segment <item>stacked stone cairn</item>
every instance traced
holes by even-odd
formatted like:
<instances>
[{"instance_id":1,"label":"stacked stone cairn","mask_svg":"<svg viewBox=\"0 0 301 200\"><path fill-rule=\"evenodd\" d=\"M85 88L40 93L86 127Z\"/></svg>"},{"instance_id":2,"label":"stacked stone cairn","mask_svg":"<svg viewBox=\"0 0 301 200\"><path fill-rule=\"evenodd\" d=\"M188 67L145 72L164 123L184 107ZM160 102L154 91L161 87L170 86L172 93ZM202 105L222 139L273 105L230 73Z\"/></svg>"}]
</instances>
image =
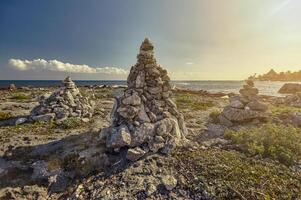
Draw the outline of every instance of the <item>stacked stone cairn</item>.
<instances>
[{"instance_id":1,"label":"stacked stone cairn","mask_svg":"<svg viewBox=\"0 0 301 200\"><path fill-rule=\"evenodd\" d=\"M127 150L126 158L132 161L137 160L147 153L152 152L160 152L168 155L174 147L182 144L186 141L185 136L187 132L183 116L177 109L176 105L171 99L171 90L170 79L165 69L158 65L154 56L154 47L150 41L146 38L143 42L140 48L140 52L137 57L137 63L131 69L127 81L128 86L123 93L117 97L111 115L111 127L102 130L101 136L106 138L106 147L117 152L122 148Z\"/></svg>"},{"instance_id":2,"label":"stacked stone cairn","mask_svg":"<svg viewBox=\"0 0 301 200\"><path fill-rule=\"evenodd\" d=\"M258 98L258 93L259 93L258 89L254 86L254 82L250 79L249 79L245 81L246 83L240 91L239 90L240 95L235 95L231 97L230 98L230 105L226 106L223 111L219 117L219 119L220 123L225 124L223 125L230 126L246 122L257 122L260 120L266 119L268 107L264 104L259 101Z\"/></svg>"},{"instance_id":3,"label":"stacked stone cairn","mask_svg":"<svg viewBox=\"0 0 301 200\"><path fill-rule=\"evenodd\" d=\"M63 81L63 86L57 91L56 91L49 96L43 96L40 100L40 104L32 110L30 115L30 119L34 121L43 121L56 120L61 121L69 117L74 117L83 119L83 121L88 121L92 117L94 109L94 102L89 100L87 97L82 96L79 90L69 76Z\"/></svg>"},{"instance_id":4,"label":"stacked stone cairn","mask_svg":"<svg viewBox=\"0 0 301 200\"><path fill-rule=\"evenodd\" d=\"M285 97L283 102L287 105L289 106L298 107L296 108L301 108L301 92L297 92L297 93L290 95L289 95Z\"/></svg>"}]
</instances>

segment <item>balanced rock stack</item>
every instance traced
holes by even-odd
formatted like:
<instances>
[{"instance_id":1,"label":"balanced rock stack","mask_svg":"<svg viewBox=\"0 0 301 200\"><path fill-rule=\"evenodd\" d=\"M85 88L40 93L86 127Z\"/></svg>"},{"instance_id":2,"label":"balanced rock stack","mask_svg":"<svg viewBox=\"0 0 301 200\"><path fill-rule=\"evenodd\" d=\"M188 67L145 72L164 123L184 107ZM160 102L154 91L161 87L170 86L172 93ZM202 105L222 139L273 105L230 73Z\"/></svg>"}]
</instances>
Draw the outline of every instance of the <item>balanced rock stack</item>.
<instances>
[{"instance_id":1,"label":"balanced rock stack","mask_svg":"<svg viewBox=\"0 0 301 200\"><path fill-rule=\"evenodd\" d=\"M36 121L46 121L54 119L57 120L63 120L69 117L84 118L82 119L87 120L92 116L94 108L94 102L90 101L87 97L83 97L73 81L68 76L63 82L63 87L53 93L48 97L42 98L39 105L32 110L30 116L31 120Z\"/></svg>"},{"instance_id":2,"label":"balanced rock stack","mask_svg":"<svg viewBox=\"0 0 301 200\"><path fill-rule=\"evenodd\" d=\"M118 151L124 146L127 150L127 158L133 161L138 159L148 152L161 152L167 154L176 146L184 142L187 131L182 114L177 109L176 105L171 99L171 89L170 80L166 70L157 64L154 55L154 48L148 39L145 39L140 48L140 52L137 57L137 63L131 69L127 81L128 87L120 97L116 97L116 101L111 114L111 127L107 128L102 131L102 135L106 137L106 144L108 148Z\"/></svg>"},{"instance_id":3,"label":"balanced rock stack","mask_svg":"<svg viewBox=\"0 0 301 200\"><path fill-rule=\"evenodd\" d=\"M259 92L257 88L254 87L254 82L250 79L248 79L242 89L239 90L240 95L236 95L230 98L230 105L226 107L225 107L223 111L219 117L219 119L222 124L230 126L236 123L250 122L254 120L257 120L264 119L268 116L266 112L268 108L266 105L260 102L259 103L258 96L257 96Z\"/></svg>"},{"instance_id":4,"label":"balanced rock stack","mask_svg":"<svg viewBox=\"0 0 301 200\"><path fill-rule=\"evenodd\" d=\"M299 108L301 108L301 92L297 92L297 93L290 95L286 96L284 99L284 103L287 105Z\"/></svg>"}]
</instances>

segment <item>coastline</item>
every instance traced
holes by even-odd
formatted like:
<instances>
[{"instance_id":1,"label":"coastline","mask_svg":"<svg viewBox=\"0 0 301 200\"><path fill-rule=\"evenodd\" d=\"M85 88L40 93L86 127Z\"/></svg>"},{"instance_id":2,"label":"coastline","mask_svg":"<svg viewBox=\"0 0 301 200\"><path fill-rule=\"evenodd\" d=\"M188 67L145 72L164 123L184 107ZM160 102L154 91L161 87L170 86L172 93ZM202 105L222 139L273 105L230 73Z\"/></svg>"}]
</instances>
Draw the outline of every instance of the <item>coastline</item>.
<instances>
[{"instance_id":1,"label":"coastline","mask_svg":"<svg viewBox=\"0 0 301 200\"><path fill-rule=\"evenodd\" d=\"M227 94L229 93L233 93L237 94L239 90L243 83L244 82L239 80L225 81L220 80L214 81L215 80L204 81L206 80L198 81L194 80L190 81L176 80L171 82L174 88L178 88L186 90L195 91L206 91L210 93L223 93ZM23 87L28 88L34 88L38 87L42 88L49 87L57 87L61 85L61 80L0 80L0 89L8 88L10 84L14 84L16 87L21 88ZM76 84L81 87L126 87L126 80L75 80ZM274 82L268 81L256 81L255 85L256 84L261 94L271 96L284 96L278 93L279 89L287 82L272 81Z\"/></svg>"}]
</instances>

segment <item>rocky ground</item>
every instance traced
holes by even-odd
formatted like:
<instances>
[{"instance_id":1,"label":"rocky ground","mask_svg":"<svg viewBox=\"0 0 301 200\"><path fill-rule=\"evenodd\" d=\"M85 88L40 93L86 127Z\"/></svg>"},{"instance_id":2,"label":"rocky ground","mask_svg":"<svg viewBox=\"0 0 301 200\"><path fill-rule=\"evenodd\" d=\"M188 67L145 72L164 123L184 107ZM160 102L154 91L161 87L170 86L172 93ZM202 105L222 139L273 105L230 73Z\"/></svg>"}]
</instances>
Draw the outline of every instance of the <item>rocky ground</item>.
<instances>
[{"instance_id":1,"label":"rocky ground","mask_svg":"<svg viewBox=\"0 0 301 200\"><path fill-rule=\"evenodd\" d=\"M39 122L0 126L0 199L301 199L301 176L300 165L295 160L300 159L300 155L296 153L296 158L290 165L282 163L277 156L263 156L259 153L249 153L242 148L237 138L233 139L233 134L224 134L227 128L218 123L218 115L230 101L221 95L213 95L180 90L174 93L172 98L177 105L179 111L183 113L188 131L187 139L191 141L188 145L175 149L171 155L151 154L135 162L129 162L123 158L122 153L118 154L105 152L104 143L99 136L100 129L109 126L109 117L113 104L112 96L120 91L120 89L102 88L94 88L96 106L94 115L90 121L86 122L79 121L72 118L59 123L52 122ZM12 91L6 90L0 90L0 121L4 121L19 116L25 116L29 114L31 109L37 105L38 97L47 92L51 92L58 88L25 88ZM269 122L259 122L232 127L232 132L244 128L252 130L265 124L274 124L284 126L291 124L298 134L301 123L301 109L281 104L281 99L261 96L261 101L267 104L269 108ZM92 95L92 89L87 87L80 87L81 94L88 96ZM91 160L81 160L82 157L89 157ZM57 172L68 171L68 176L64 173ZM293 140L301 138L297 135ZM300 151L296 147L295 152Z\"/></svg>"}]
</instances>

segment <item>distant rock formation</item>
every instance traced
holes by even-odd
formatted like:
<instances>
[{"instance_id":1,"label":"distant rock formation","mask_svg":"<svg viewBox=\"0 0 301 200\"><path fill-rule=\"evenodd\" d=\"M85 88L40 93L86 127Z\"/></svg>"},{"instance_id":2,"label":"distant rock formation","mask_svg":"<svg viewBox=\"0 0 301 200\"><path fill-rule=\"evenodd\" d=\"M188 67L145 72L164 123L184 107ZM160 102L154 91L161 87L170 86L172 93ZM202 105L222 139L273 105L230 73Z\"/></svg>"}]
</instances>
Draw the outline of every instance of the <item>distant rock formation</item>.
<instances>
[{"instance_id":1,"label":"distant rock formation","mask_svg":"<svg viewBox=\"0 0 301 200\"><path fill-rule=\"evenodd\" d=\"M146 38L141 45L140 52L137 57L138 61L131 69L127 81L128 88L124 92L122 96L117 98L111 115L112 119L111 126L100 133L106 136L106 146L118 152L121 147L128 147L127 156L128 159L133 161L138 159L148 152L155 152L159 151L163 153L167 154L177 145L184 141L187 131L182 114L177 109L176 105L171 99L171 90L170 79L167 74L167 71L157 64L154 55L154 48L151 42Z\"/></svg>"},{"instance_id":2,"label":"distant rock formation","mask_svg":"<svg viewBox=\"0 0 301 200\"><path fill-rule=\"evenodd\" d=\"M285 72L281 72L277 73L274 69L271 69L270 71L265 74L259 75L255 77L257 79L255 80L266 81L301 81L301 71L293 72L289 71Z\"/></svg>"},{"instance_id":3,"label":"distant rock formation","mask_svg":"<svg viewBox=\"0 0 301 200\"><path fill-rule=\"evenodd\" d=\"M268 111L268 107L264 104L258 101L257 95L259 92L257 88L255 88L254 83L252 80L248 79L242 89L239 90L240 95L236 95L230 98L230 105L224 108L224 109L219 118L220 123L225 124L223 125L231 126L235 124L236 123L250 122L257 119L263 119L267 117L266 114L267 109Z\"/></svg>"},{"instance_id":4,"label":"distant rock formation","mask_svg":"<svg viewBox=\"0 0 301 200\"><path fill-rule=\"evenodd\" d=\"M71 79L70 77L66 77L61 88L50 95L49 97L45 96L41 98L40 104L32 110L30 115L30 119L34 121L46 121L54 119L57 120L62 120L71 117L84 118L88 118L92 117L93 112L94 108L94 103L87 98L82 96L79 90Z\"/></svg>"},{"instance_id":5,"label":"distant rock formation","mask_svg":"<svg viewBox=\"0 0 301 200\"><path fill-rule=\"evenodd\" d=\"M294 94L298 92L301 92L301 84L295 83L288 83L284 84L279 90L278 93L285 94Z\"/></svg>"}]
</instances>

